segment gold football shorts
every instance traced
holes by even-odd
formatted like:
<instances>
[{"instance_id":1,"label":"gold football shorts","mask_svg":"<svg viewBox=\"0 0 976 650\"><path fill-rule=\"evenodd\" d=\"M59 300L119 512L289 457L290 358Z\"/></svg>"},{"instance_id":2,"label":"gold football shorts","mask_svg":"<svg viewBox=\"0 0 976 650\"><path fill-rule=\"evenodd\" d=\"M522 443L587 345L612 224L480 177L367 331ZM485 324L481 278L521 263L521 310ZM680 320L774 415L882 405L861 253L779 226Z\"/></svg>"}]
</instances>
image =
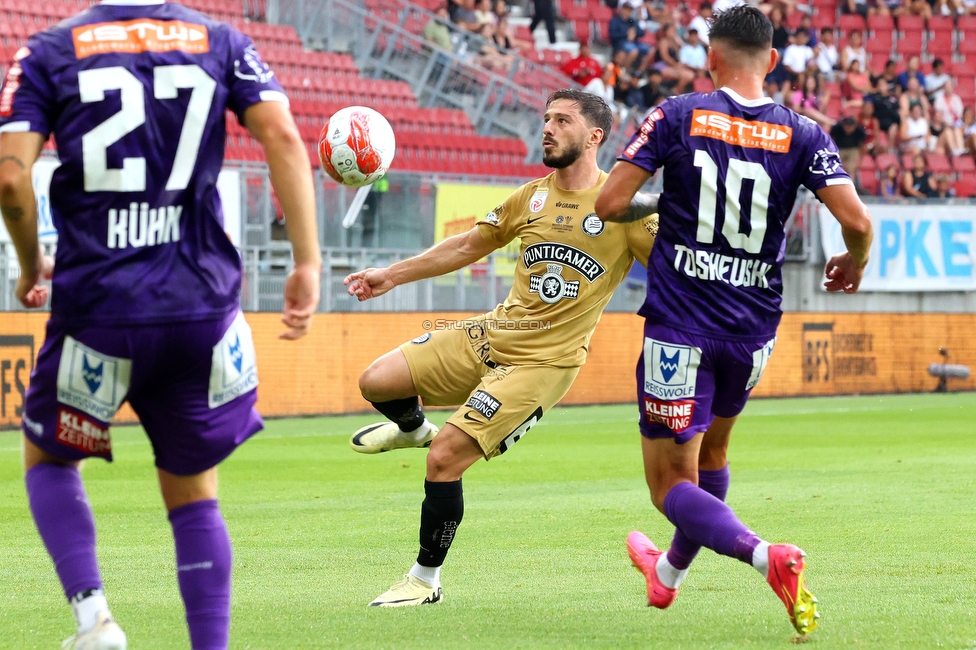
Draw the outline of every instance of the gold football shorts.
<instances>
[{"instance_id":1,"label":"gold football shorts","mask_svg":"<svg viewBox=\"0 0 976 650\"><path fill-rule=\"evenodd\" d=\"M533 426L567 393L579 371L579 367L568 368L545 365L504 365L494 362L484 327L484 316L457 323L455 328L438 330L427 333L400 346L408 364L414 384L425 405L464 405L447 420L475 439L488 459L505 452Z\"/></svg>"}]
</instances>

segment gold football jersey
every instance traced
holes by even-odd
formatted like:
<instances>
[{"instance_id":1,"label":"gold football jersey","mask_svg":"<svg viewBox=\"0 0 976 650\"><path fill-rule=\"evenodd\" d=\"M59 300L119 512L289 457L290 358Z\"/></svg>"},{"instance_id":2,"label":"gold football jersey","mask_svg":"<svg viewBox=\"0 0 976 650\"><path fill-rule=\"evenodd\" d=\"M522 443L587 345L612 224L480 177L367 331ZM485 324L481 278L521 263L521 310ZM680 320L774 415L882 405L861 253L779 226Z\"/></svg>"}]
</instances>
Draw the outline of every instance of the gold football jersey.
<instances>
[{"instance_id":1,"label":"gold football jersey","mask_svg":"<svg viewBox=\"0 0 976 650\"><path fill-rule=\"evenodd\" d=\"M602 222L595 214L594 204L608 175L604 172L595 186L586 190L568 191L557 187L554 173L521 187L476 225L485 239L502 247L517 237L521 243L512 289L504 302L487 315L486 328L494 362L505 364L548 364L567 368L584 364L590 338L613 292L629 271L636 256L645 265L657 231L657 215L630 224Z\"/></svg>"}]
</instances>

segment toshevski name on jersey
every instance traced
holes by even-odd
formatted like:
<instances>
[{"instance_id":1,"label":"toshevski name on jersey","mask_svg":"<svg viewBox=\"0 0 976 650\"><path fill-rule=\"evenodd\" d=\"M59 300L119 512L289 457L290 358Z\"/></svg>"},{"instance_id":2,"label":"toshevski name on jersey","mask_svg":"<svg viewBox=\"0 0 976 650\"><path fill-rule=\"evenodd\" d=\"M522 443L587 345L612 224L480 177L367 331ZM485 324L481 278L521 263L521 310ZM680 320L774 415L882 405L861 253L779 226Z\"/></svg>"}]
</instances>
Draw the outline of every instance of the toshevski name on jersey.
<instances>
[{"instance_id":1,"label":"toshevski name on jersey","mask_svg":"<svg viewBox=\"0 0 976 650\"><path fill-rule=\"evenodd\" d=\"M691 248L680 244L675 244L674 270L685 273L689 277L704 281L721 282L738 287L753 287L770 288L766 274L772 269L771 265L758 259L744 258Z\"/></svg>"}]
</instances>

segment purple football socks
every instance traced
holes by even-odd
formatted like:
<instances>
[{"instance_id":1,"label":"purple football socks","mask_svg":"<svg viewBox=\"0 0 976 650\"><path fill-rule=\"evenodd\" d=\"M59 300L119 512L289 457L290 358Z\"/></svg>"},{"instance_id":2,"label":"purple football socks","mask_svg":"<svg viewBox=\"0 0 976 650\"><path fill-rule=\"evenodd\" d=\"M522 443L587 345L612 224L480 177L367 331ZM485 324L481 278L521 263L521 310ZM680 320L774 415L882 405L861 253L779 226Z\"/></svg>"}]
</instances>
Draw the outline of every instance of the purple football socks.
<instances>
[{"instance_id":1,"label":"purple football socks","mask_svg":"<svg viewBox=\"0 0 976 650\"><path fill-rule=\"evenodd\" d=\"M676 529L670 548L667 553L667 559L669 564L676 569L681 570L687 569L698 553L702 546L687 537L680 529ZM706 492L724 502L730 483L730 473L729 466L727 465L719 470L699 470L699 487Z\"/></svg>"},{"instance_id":2,"label":"purple football socks","mask_svg":"<svg viewBox=\"0 0 976 650\"><path fill-rule=\"evenodd\" d=\"M718 498L689 482L683 482L673 487L664 498L664 514L687 538L720 554L735 558L752 565L753 552L762 540L738 520L731 508Z\"/></svg>"},{"instance_id":3,"label":"purple football socks","mask_svg":"<svg viewBox=\"0 0 976 650\"><path fill-rule=\"evenodd\" d=\"M218 501L214 499L195 502L174 509L168 514L175 538L178 583L186 611L186 617L193 650L223 650L227 648L229 634L232 554L229 536L218 506Z\"/></svg>"},{"instance_id":4,"label":"purple football socks","mask_svg":"<svg viewBox=\"0 0 976 650\"><path fill-rule=\"evenodd\" d=\"M93 515L77 467L43 463L33 467L26 472L25 479L30 509L39 533L53 561L66 596L69 600L81 592L94 589L103 589L95 552L96 534Z\"/></svg>"}]
</instances>

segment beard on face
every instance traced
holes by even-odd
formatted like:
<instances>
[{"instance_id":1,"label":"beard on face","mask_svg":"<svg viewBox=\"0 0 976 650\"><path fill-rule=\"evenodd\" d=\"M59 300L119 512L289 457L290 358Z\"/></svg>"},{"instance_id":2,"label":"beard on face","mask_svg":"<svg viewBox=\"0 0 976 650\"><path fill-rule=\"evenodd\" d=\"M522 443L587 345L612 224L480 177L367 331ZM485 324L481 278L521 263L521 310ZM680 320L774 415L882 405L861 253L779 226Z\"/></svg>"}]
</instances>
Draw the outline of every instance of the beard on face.
<instances>
[{"instance_id":1,"label":"beard on face","mask_svg":"<svg viewBox=\"0 0 976 650\"><path fill-rule=\"evenodd\" d=\"M582 155L583 149L583 141L578 141L567 145L565 150L562 154L557 154L553 151L544 151L543 156L543 164L548 167L555 169L566 168L575 162Z\"/></svg>"}]
</instances>

